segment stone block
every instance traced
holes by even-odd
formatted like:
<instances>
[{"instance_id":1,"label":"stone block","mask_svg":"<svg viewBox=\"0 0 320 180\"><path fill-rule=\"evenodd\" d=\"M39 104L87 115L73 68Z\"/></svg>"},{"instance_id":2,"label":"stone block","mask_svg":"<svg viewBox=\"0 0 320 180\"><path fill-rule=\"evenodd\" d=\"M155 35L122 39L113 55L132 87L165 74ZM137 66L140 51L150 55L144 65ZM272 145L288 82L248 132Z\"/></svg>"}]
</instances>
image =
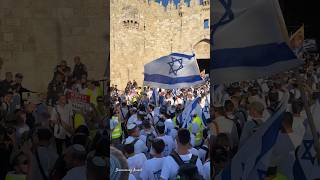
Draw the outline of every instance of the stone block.
<instances>
[{"instance_id":1,"label":"stone block","mask_svg":"<svg viewBox=\"0 0 320 180\"><path fill-rule=\"evenodd\" d=\"M7 18L5 19L4 20L4 25L9 26L20 26L21 20L17 18Z\"/></svg>"},{"instance_id":2,"label":"stone block","mask_svg":"<svg viewBox=\"0 0 320 180\"><path fill-rule=\"evenodd\" d=\"M14 38L13 33L4 33L3 36L3 40L7 42L10 42L14 40Z\"/></svg>"},{"instance_id":3,"label":"stone block","mask_svg":"<svg viewBox=\"0 0 320 180\"><path fill-rule=\"evenodd\" d=\"M57 16L61 18L71 18L73 15L73 8L58 8L57 11Z\"/></svg>"}]
</instances>

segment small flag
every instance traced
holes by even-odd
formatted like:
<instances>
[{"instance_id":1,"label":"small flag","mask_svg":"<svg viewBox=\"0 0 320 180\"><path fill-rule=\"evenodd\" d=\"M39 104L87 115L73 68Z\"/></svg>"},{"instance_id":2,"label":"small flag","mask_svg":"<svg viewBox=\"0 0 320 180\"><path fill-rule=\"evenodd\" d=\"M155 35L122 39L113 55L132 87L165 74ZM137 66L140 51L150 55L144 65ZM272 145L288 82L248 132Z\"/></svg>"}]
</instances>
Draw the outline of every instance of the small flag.
<instances>
[{"instance_id":1,"label":"small flag","mask_svg":"<svg viewBox=\"0 0 320 180\"><path fill-rule=\"evenodd\" d=\"M187 128L192 122L192 112L196 109L199 104L198 103L201 98L202 97L198 97L196 98L190 103L188 105L184 110L177 118L177 120L178 120L181 125L182 123L182 127Z\"/></svg>"},{"instance_id":2,"label":"small flag","mask_svg":"<svg viewBox=\"0 0 320 180\"><path fill-rule=\"evenodd\" d=\"M166 89L172 89L185 88L199 85L204 83L203 79L201 78L199 69L194 53L193 55L189 55L177 53L173 53L155 60L149 63L144 66L144 85L147 86Z\"/></svg>"}]
</instances>

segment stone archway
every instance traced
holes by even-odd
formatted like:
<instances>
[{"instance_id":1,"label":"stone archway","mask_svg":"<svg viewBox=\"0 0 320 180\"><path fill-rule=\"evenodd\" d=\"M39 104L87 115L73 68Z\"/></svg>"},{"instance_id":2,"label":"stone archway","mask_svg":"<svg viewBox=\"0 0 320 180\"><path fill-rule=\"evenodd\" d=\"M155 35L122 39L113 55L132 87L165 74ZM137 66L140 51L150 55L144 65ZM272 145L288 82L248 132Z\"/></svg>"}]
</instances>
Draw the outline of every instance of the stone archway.
<instances>
[{"instance_id":1,"label":"stone archway","mask_svg":"<svg viewBox=\"0 0 320 180\"><path fill-rule=\"evenodd\" d=\"M206 73L209 73L210 65L210 40L208 39L203 39L199 41L193 46L193 47L197 60L200 71L200 72L204 70L205 70Z\"/></svg>"}]
</instances>

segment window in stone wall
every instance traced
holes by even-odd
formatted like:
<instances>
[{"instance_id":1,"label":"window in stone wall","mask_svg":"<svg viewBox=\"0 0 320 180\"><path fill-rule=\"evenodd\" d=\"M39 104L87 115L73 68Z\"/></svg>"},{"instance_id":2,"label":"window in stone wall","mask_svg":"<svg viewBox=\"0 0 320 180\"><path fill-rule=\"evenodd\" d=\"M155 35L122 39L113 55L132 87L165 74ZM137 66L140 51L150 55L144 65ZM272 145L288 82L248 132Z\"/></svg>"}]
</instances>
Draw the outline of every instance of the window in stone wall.
<instances>
[{"instance_id":1,"label":"window in stone wall","mask_svg":"<svg viewBox=\"0 0 320 180\"><path fill-rule=\"evenodd\" d=\"M204 29L209 29L209 19L205 19L204 22Z\"/></svg>"}]
</instances>

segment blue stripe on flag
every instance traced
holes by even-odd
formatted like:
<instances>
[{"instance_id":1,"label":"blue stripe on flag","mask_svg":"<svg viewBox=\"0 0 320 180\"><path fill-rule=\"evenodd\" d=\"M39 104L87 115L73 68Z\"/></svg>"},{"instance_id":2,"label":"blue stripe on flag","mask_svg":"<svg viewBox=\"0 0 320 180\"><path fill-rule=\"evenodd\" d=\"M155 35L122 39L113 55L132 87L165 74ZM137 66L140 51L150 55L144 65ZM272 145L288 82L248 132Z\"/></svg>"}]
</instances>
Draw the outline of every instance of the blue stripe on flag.
<instances>
[{"instance_id":1,"label":"blue stripe on flag","mask_svg":"<svg viewBox=\"0 0 320 180\"><path fill-rule=\"evenodd\" d=\"M272 124L264 134L262 137L262 144L261 151L259 155L256 159L255 165L257 165L257 164L262 157L273 147L277 139L282 122L283 116L284 113L281 113L278 117Z\"/></svg>"},{"instance_id":2,"label":"blue stripe on flag","mask_svg":"<svg viewBox=\"0 0 320 180\"><path fill-rule=\"evenodd\" d=\"M201 75L197 75L182 77L173 78L171 77L158 74L144 74L144 81L148 81L157 83L168 84L186 83L190 83L195 82L203 80L202 79L200 76Z\"/></svg>"},{"instance_id":3,"label":"blue stripe on flag","mask_svg":"<svg viewBox=\"0 0 320 180\"><path fill-rule=\"evenodd\" d=\"M307 180L307 178L306 178L303 170L299 161L298 152L300 148L300 146L298 147L297 148L295 152L295 161L293 167L293 174L294 180Z\"/></svg>"},{"instance_id":4,"label":"blue stripe on flag","mask_svg":"<svg viewBox=\"0 0 320 180\"><path fill-rule=\"evenodd\" d=\"M268 66L273 64L277 62L286 61L293 59L297 59L293 52L286 43L272 43L270 44L260 45L242 48L232 48L216 50L212 51L212 56L214 60L211 65L213 69L233 67L257 67Z\"/></svg>"},{"instance_id":5,"label":"blue stripe on flag","mask_svg":"<svg viewBox=\"0 0 320 180\"><path fill-rule=\"evenodd\" d=\"M178 53L171 53L170 56L176 56L185 58L190 59L191 59L196 55L192 54L194 55L189 55Z\"/></svg>"}]
</instances>

